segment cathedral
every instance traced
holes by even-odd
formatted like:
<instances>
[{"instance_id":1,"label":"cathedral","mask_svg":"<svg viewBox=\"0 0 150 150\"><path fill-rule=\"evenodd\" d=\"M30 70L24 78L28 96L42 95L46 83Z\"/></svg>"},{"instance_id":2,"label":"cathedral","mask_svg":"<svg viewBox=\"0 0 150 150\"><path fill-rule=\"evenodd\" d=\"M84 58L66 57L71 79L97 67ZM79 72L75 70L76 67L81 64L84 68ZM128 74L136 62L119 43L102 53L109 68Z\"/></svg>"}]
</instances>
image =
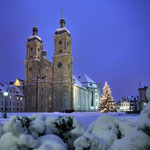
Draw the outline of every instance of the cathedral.
<instances>
[{"instance_id":1,"label":"cathedral","mask_svg":"<svg viewBox=\"0 0 150 150\"><path fill-rule=\"evenodd\" d=\"M56 31L54 37L54 47L53 62L50 62L46 57L46 52L43 48L42 39L38 35L38 28L34 25L32 35L28 37L26 45L26 49L25 72L24 91L25 99L25 111L30 112L62 112L85 111L97 111L100 95L100 87L98 83L96 83L90 78L86 75L75 77L73 74L73 58L71 52L71 34L67 29L65 25L66 23L64 18L60 18L60 27Z\"/></svg>"}]
</instances>

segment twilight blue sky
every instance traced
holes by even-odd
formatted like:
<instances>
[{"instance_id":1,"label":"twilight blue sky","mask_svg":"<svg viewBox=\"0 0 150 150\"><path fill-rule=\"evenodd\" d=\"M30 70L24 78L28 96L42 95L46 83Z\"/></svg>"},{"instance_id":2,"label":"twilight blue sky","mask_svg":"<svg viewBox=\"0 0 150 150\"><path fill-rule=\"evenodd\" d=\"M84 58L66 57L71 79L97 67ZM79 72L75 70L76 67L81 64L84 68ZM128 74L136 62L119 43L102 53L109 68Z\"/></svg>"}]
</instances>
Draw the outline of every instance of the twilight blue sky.
<instances>
[{"instance_id":1,"label":"twilight blue sky","mask_svg":"<svg viewBox=\"0 0 150 150\"><path fill-rule=\"evenodd\" d=\"M37 16L37 26L39 30L39 35L43 41L44 47L47 51L48 58L51 62L54 49L54 43L53 36L55 31L59 26L59 22L61 15L61 8L64 8L64 17L66 21L66 26L71 33L72 41L72 54L74 59L73 64L73 71L75 75L79 75L85 73L95 81L101 83L101 89L103 86L105 81L107 81L111 88L113 97L118 98L121 96L126 96L130 94L138 94L138 83L140 80L142 84L150 84L150 69L149 71L150 63L150 0L0 0L0 69L0 81L4 81L15 80L16 78L20 78L24 79L24 63L26 51L26 43L27 39L32 33L32 28L34 24L34 16Z\"/></svg>"}]
</instances>

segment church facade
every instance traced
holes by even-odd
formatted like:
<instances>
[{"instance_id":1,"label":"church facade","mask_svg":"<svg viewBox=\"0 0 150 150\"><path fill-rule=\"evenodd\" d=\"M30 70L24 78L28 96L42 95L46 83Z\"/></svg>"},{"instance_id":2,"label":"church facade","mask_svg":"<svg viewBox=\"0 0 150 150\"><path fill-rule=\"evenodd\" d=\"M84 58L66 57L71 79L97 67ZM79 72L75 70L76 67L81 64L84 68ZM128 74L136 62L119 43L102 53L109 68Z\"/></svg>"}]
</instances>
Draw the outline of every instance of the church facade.
<instances>
[{"instance_id":1,"label":"church facade","mask_svg":"<svg viewBox=\"0 0 150 150\"><path fill-rule=\"evenodd\" d=\"M43 48L42 39L38 35L38 29L35 25L33 28L33 33L28 39L26 45L26 49L25 72L24 90L25 100L25 111L30 112L61 112L84 111L96 111L99 102L100 92L100 88L98 84L97 84L86 75L85 76L85 80L80 81L80 79L76 78L73 74L73 58L71 52L71 37L70 32L66 29L65 25L66 23L64 18L60 18L60 28L57 29L54 36L54 48L53 63L46 59L46 52Z\"/></svg>"}]
</instances>

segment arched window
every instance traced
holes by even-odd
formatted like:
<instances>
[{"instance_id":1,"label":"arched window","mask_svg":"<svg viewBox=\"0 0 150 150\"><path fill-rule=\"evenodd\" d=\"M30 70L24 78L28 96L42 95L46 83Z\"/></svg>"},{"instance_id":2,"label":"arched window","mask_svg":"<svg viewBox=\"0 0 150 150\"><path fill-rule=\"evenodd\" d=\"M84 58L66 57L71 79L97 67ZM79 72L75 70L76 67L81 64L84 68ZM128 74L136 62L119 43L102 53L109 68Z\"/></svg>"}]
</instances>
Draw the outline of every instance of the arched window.
<instances>
[{"instance_id":1,"label":"arched window","mask_svg":"<svg viewBox=\"0 0 150 150\"><path fill-rule=\"evenodd\" d=\"M91 91L91 106L94 106L94 93L95 92Z\"/></svg>"}]
</instances>

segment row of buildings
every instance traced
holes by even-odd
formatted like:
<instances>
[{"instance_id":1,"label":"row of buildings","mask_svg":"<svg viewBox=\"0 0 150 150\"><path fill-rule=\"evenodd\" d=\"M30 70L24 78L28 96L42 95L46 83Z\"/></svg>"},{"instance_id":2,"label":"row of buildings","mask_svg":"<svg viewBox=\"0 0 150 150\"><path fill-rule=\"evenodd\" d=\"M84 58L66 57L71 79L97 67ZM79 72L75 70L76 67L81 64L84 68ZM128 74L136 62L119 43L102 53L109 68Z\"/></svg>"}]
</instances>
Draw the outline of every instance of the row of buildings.
<instances>
[{"instance_id":1,"label":"row of buildings","mask_svg":"<svg viewBox=\"0 0 150 150\"><path fill-rule=\"evenodd\" d=\"M121 97L117 103L116 104L116 110L119 112L139 112L145 107L149 100L147 98L147 90L148 86L146 85L142 86L140 85L138 89L139 93L138 97L137 95L134 95L126 97Z\"/></svg>"},{"instance_id":2,"label":"row of buildings","mask_svg":"<svg viewBox=\"0 0 150 150\"><path fill-rule=\"evenodd\" d=\"M100 94L100 85L96 83L90 78L86 75L81 76L83 77L79 76L80 77L73 76L73 100L74 98L73 105L73 111L80 111L78 112L85 111L92 111L90 112L97 111L97 109L99 104ZM0 82L0 111L3 112L25 112L26 110L25 99L26 101L26 96L24 93L24 80L18 79L17 78L15 82L6 83Z\"/></svg>"},{"instance_id":3,"label":"row of buildings","mask_svg":"<svg viewBox=\"0 0 150 150\"><path fill-rule=\"evenodd\" d=\"M98 85L91 79L86 75L82 76L77 77L73 76L74 86L73 92L74 102L73 100L74 111L97 111L98 105L99 105L100 95L100 87L99 83ZM3 112L5 111L10 112L22 112L26 111L25 106L24 84L24 81L19 79L15 79L17 80L13 83L12 81L8 84L0 82L0 111ZM126 97L121 97L117 103L115 104L116 106L116 111L121 112L139 112L145 107L148 102L148 100L146 96L146 93L148 86L146 85L142 87L141 86L138 88L139 92L139 96L133 95ZM6 91L8 94L5 95Z\"/></svg>"},{"instance_id":4,"label":"row of buildings","mask_svg":"<svg viewBox=\"0 0 150 150\"><path fill-rule=\"evenodd\" d=\"M3 112L7 111L8 112L21 112L25 110L25 95L24 97L22 86L16 86L18 81L19 82L21 83L23 81L16 80L15 84L12 82L8 83L8 84L0 82L0 111Z\"/></svg>"}]
</instances>

